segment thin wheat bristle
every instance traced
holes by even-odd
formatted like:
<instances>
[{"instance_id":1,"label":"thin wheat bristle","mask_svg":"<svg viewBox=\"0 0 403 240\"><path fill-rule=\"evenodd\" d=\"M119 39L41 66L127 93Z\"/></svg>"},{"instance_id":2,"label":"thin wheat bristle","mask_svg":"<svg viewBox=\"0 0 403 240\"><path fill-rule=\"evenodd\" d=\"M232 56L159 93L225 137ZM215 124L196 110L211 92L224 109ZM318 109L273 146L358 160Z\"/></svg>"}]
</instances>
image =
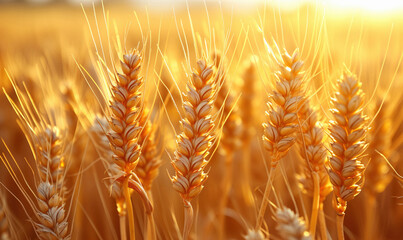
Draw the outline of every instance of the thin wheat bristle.
<instances>
[{"instance_id":1,"label":"thin wheat bristle","mask_svg":"<svg viewBox=\"0 0 403 240\"><path fill-rule=\"evenodd\" d=\"M298 116L300 123L301 132L297 136L297 140L299 147L299 155L305 160L302 164L303 170L303 174L299 175L298 179L302 188L307 194L312 196L314 192L314 186L312 174L312 171L316 172L319 177L319 184L320 188L319 192L320 196L320 202L323 202L326 197L332 190L328 175L326 170L325 163L327 159L327 151L322 140L324 135L323 130L318 126L319 120L318 122L317 112L312 109L307 99L306 99L298 112Z\"/></svg>"},{"instance_id":2,"label":"thin wheat bristle","mask_svg":"<svg viewBox=\"0 0 403 240\"><path fill-rule=\"evenodd\" d=\"M288 240L310 240L311 238L306 228L305 221L291 210L288 208L284 208L282 209L278 209L275 215L277 222L276 230L279 232L281 239Z\"/></svg>"},{"instance_id":3,"label":"thin wheat bristle","mask_svg":"<svg viewBox=\"0 0 403 240\"><path fill-rule=\"evenodd\" d=\"M365 136L367 131L366 125L366 118L363 114L363 93L361 89L361 84L354 75L346 71L338 82L337 92L332 100L333 106L332 113L335 120L331 122L330 131L330 135L332 140L331 145L331 153L329 174L330 180L333 186L336 201L334 206L338 215L344 215L347 205L347 201L351 200L360 193L362 186L362 175L365 167L361 162L361 158L366 148Z\"/></svg>"},{"instance_id":4,"label":"thin wheat bristle","mask_svg":"<svg viewBox=\"0 0 403 240\"><path fill-rule=\"evenodd\" d=\"M153 180L157 177L161 163L157 149L155 135L156 127L149 118L149 109L145 108L144 109L141 114L139 121L139 126L144 126L139 137L139 144L142 146L140 158L136 168L135 167L135 172L141 181L146 191L149 191L151 188Z\"/></svg>"},{"instance_id":5,"label":"thin wheat bristle","mask_svg":"<svg viewBox=\"0 0 403 240\"><path fill-rule=\"evenodd\" d=\"M391 149L391 120L388 114L388 108L387 102L382 103L382 99L379 99L377 102L374 114L379 113L374 120L369 133L369 138L370 138L367 152L370 161L366 168L365 172L366 180L365 184L365 188L373 194L378 194L384 191L386 187L392 179L392 175L388 173L390 172L389 167L386 162L383 158L377 151L383 154L384 156L389 157Z\"/></svg>"},{"instance_id":6,"label":"thin wheat bristle","mask_svg":"<svg viewBox=\"0 0 403 240\"><path fill-rule=\"evenodd\" d=\"M276 80L277 78L275 89L271 96L271 100L268 104L271 109L266 112L267 122L263 124L265 130L263 137L265 149L269 152L271 159L271 164L273 168L277 166L278 162L285 156L295 141L295 134L298 128L297 119L297 112L300 106L303 94L303 81L304 73L302 70L303 63L299 58L298 51L296 50L291 57L286 51L278 61L279 70L275 74Z\"/></svg>"}]
</instances>

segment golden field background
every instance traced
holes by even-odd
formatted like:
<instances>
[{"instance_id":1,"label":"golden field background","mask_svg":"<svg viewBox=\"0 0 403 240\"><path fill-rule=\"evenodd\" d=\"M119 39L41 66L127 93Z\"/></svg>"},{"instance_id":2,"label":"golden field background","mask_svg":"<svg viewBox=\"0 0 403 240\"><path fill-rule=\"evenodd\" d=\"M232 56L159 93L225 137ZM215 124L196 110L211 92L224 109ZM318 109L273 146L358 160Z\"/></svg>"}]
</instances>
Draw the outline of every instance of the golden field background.
<instances>
[{"instance_id":1,"label":"golden field background","mask_svg":"<svg viewBox=\"0 0 403 240\"><path fill-rule=\"evenodd\" d=\"M175 172L169 160L176 148L176 133L180 132L180 117L174 105L181 106L180 91L185 89L189 66L181 43L187 42L191 67L196 64L195 42L192 33L222 54L228 71L227 83L236 101L238 115L247 112L251 127L243 129L250 137L250 142L240 137L240 145L232 150L233 168L224 227L227 239L243 239L249 229L253 228L267 179L266 167L269 157L262 147L262 138L268 94L273 87L273 64L265 42L273 48L273 39L281 49L286 48L291 53L298 47L309 77L307 86L312 104L317 108L325 131L329 123L330 99L333 95L335 83L345 67L356 73L366 95L365 113L372 123L381 101L388 114L386 137L391 143L384 153L399 174L403 172L401 156L403 136L401 106L402 102L403 74L400 64L403 54L403 15L398 13L370 13L363 11L334 12L320 5L303 5L295 9L288 10L262 4L255 8L237 9L222 7L217 3L189 3L189 8L157 9L140 5L112 4L86 6L56 4L42 5L6 4L0 5L0 85L15 102L17 98L9 78L22 88L24 83L41 112L59 109L52 118L59 119L66 127L66 172L68 220L72 239L119 239L119 224L115 204L108 191L105 168L89 135L89 125L93 123L93 117L107 107L107 103L96 101L97 90L91 91L94 85L89 76L93 77L95 82L102 82L97 73L95 52L103 56L109 67L117 66L122 53L115 49L118 41L128 50L147 40L144 56L145 96L146 104L151 110L151 119L158 128L157 135L161 164L158 175L152 186L155 226L158 239L180 239L183 223L183 205L169 178ZM365 233L372 232L371 239L399 239L402 234L403 211L402 186L394 176L383 192L376 194L376 206L373 211L375 224L370 230L365 223L368 216L368 194L366 185L357 197L349 202L345 222L345 239L364 239ZM227 170L225 152L219 143L213 147L211 160L207 168L209 177L201 194L193 202L196 215L191 239L218 239L219 226L217 219L220 199ZM272 239L282 239L276 230L275 207L287 206L309 222L312 201L298 186L296 175L301 172L300 158L294 146L280 164L273 184L274 190L270 197L271 204L265 218ZM3 91L0 95L0 135L16 160L16 164L3 143L0 150L4 159L8 159L13 169L21 169L17 176L25 176L29 185L34 186L33 169L35 162L25 137L16 121L17 117ZM34 214L6 167L0 167L1 192L12 239L36 239L34 228L28 220ZM145 214L139 197L133 194L137 239L144 239ZM335 215L330 194L324 202L327 228L331 237L336 240ZM255 76L244 72L251 62L256 69ZM394 175L384 163L385 178ZM219 125L224 129L227 116L223 116ZM370 165L369 156L362 161ZM366 184L373 178L366 175ZM253 93L244 92L247 86Z\"/></svg>"}]
</instances>

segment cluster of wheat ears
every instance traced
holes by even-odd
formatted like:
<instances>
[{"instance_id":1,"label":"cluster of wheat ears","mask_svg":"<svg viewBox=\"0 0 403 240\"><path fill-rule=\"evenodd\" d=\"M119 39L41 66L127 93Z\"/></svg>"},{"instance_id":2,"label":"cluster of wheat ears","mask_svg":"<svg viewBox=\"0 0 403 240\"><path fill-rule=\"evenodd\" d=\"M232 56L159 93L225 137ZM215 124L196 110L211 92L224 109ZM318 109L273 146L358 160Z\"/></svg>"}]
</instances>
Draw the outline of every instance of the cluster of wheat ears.
<instances>
[{"instance_id":1,"label":"cluster of wheat ears","mask_svg":"<svg viewBox=\"0 0 403 240\"><path fill-rule=\"evenodd\" d=\"M364 95L363 81L346 66L338 68L319 85L314 82L331 71L324 70L326 55L301 53L302 46L286 50L287 40L266 41L266 29L261 37L251 36L245 26L242 31L246 36L242 47L242 37L229 34L219 39L217 29L211 30L206 40L194 29L190 20L190 31L185 23L176 23L178 38L185 56L183 63L170 55L169 43L164 47L159 35L157 45L151 38L152 34L142 33L138 45L122 44L118 34L112 35L106 23L107 41L102 43L98 23L96 30L90 28L93 46L89 57L73 57L71 82L63 75L63 81L55 81L45 63L31 71L42 73L29 75L34 79L19 79L18 74L6 69L4 76L4 104L11 106L32 153L20 152L3 134L2 173L6 175L0 195L0 239L38 238L46 240L61 239L232 239L345 239L376 239L380 235L377 198L394 178L396 182L403 180L395 169L400 161L396 153L402 139L390 133L400 127L392 127L392 111L386 109L390 101L383 96ZM365 208L355 210L352 215L366 214L359 233L348 226L343 219L350 214L346 205L365 191ZM251 48L239 56L230 53L234 45L242 49ZM19 224L26 225L19 232ZM324 85L331 83L326 92ZM232 65L242 70L234 71ZM221 39L224 47L219 48Z\"/></svg>"}]
</instances>

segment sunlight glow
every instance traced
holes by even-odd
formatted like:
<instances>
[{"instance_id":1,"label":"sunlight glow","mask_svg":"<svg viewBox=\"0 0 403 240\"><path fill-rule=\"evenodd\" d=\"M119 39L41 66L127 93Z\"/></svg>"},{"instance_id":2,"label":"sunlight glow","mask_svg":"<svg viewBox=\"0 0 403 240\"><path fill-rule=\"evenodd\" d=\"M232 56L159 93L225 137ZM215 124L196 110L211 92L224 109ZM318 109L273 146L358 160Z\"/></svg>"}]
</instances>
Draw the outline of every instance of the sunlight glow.
<instances>
[{"instance_id":1,"label":"sunlight glow","mask_svg":"<svg viewBox=\"0 0 403 240\"><path fill-rule=\"evenodd\" d=\"M327 0L327 5L332 8L341 9L362 10L372 12L380 12L401 11L403 8L403 1L399 0Z\"/></svg>"},{"instance_id":2,"label":"sunlight glow","mask_svg":"<svg viewBox=\"0 0 403 240\"><path fill-rule=\"evenodd\" d=\"M310 3L327 6L329 10L343 11L347 10L348 11L362 11L374 13L381 13L403 11L403 0L132 0L132 1L145 3L155 5L162 7L171 6L185 6L187 1L189 4L196 3L204 3L219 2L226 7L254 7L265 2L269 4L280 6L283 9L294 9L305 4Z\"/></svg>"}]
</instances>

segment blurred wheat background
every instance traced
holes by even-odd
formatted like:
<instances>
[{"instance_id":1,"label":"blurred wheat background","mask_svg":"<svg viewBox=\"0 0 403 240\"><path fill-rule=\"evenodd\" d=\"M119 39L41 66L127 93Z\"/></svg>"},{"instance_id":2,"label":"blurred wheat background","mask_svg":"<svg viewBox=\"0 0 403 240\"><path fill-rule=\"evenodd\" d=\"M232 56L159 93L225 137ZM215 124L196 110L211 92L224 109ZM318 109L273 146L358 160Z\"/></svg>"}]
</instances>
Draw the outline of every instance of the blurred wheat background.
<instances>
[{"instance_id":1,"label":"blurred wheat background","mask_svg":"<svg viewBox=\"0 0 403 240\"><path fill-rule=\"evenodd\" d=\"M403 4L393 1L141 1L8 1L0 2L0 120L0 184L0 239L331 239L400 239L403 234L402 153L403 131L401 110L403 81L402 61L403 53Z\"/></svg>"}]
</instances>

